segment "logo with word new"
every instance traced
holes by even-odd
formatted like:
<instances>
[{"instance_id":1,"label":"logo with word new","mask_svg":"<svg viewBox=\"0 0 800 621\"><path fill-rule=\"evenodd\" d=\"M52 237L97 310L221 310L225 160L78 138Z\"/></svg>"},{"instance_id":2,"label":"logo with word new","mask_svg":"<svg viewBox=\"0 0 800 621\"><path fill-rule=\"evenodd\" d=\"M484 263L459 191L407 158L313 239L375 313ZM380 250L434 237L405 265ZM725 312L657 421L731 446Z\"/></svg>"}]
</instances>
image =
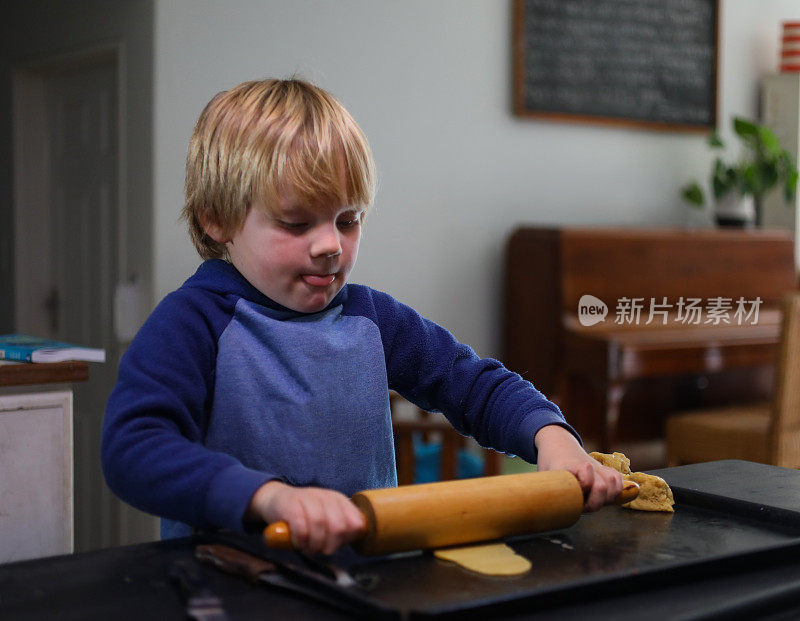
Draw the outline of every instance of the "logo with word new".
<instances>
[{"instance_id":1,"label":"logo with word new","mask_svg":"<svg viewBox=\"0 0 800 621\"><path fill-rule=\"evenodd\" d=\"M585 294L580 298L578 306L578 317L580 324L586 327L592 326L600 322L604 321L608 313L608 307L603 301L593 295Z\"/></svg>"}]
</instances>

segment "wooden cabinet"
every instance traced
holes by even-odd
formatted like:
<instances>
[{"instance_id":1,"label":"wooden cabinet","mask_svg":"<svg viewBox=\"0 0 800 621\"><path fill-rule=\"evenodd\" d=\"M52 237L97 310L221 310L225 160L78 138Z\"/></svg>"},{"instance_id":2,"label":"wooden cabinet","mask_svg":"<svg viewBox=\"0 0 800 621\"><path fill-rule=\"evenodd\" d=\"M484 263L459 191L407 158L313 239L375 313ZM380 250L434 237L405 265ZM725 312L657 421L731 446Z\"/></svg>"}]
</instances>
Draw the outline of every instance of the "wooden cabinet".
<instances>
[{"instance_id":1,"label":"wooden cabinet","mask_svg":"<svg viewBox=\"0 0 800 621\"><path fill-rule=\"evenodd\" d=\"M754 382L755 393L763 373L771 371L778 341L779 303L784 294L797 288L792 235L787 232L763 230L709 230L521 227L512 234L507 245L504 330L504 363L530 380L547 395L558 399L567 417L584 436L598 436L601 451L616 450L623 397L631 404L632 388L641 388L642 398L626 421L631 432L638 419L650 418L682 389L650 380L693 378L728 380L742 386ZM754 323L737 321L733 316L718 324L707 314L694 323L676 315L682 301L697 300L704 305L725 300L734 305L738 299L759 302L760 313ZM582 322L579 316L584 297L591 298L607 312L599 322ZM638 301L645 309L640 320L628 322L617 313L624 303ZM649 320L646 307L667 307L663 319ZM660 383L667 392L667 400L659 396Z\"/></svg>"},{"instance_id":2,"label":"wooden cabinet","mask_svg":"<svg viewBox=\"0 0 800 621\"><path fill-rule=\"evenodd\" d=\"M36 558L73 552L73 397L69 382L88 378L87 363L60 363L55 365L0 365L0 563Z\"/></svg>"},{"instance_id":3,"label":"wooden cabinet","mask_svg":"<svg viewBox=\"0 0 800 621\"><path fill-rule=\"evenodd\" d=\"M73 477L72 454L72 393L68 390L0 396L0 562L7 562L73 552Z\"/></svg>"}]
</instances>

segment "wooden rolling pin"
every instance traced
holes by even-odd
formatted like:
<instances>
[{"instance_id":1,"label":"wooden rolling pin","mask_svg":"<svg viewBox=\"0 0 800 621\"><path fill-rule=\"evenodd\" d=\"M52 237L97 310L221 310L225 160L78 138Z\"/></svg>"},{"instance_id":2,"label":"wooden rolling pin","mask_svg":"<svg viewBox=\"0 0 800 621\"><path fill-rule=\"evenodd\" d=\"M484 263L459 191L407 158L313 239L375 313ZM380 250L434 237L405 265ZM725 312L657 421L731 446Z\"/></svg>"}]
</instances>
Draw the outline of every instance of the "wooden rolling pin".
<instances>
[{"instance_id":1,"label":"wooden rolling pin","mask_svg":"<svg viewBox=\"0 0 800 621\"><path fill-rule=\"evenodd\" d=\"M566 528L577 522L583 510L584 498L578 479L568 471L546 471L437 482L363 491L355 494L351 499L365 516L366 529L351 546L362 555L374 555L421 549L428 549L497 539L518 535ZM264 531L266 546L286 549L292 547L290 531L287 522L273 522ZM639 491L638 485L631 481L624 481L623 489L615 502L622 504L635 499Z\"/></svg>"}]
</instances>

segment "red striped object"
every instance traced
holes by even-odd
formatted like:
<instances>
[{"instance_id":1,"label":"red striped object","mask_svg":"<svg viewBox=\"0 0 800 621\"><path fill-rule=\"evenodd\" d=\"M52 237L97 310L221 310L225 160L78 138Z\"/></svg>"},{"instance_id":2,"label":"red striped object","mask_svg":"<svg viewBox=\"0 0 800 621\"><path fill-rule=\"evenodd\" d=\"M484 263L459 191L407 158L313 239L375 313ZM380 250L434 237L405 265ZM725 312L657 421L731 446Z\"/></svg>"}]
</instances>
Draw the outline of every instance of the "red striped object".
<instances>
[{"instance_id":1,"label":"red striped object","mask_svg":"<svg viewBox=\"0 0 800 621\"><path fill-rule=\"evenodd\" d=\"M800 21L784 21L783 26L782 47L781 51L780 72L800 72Z\"/></svg>"}]
</instances>

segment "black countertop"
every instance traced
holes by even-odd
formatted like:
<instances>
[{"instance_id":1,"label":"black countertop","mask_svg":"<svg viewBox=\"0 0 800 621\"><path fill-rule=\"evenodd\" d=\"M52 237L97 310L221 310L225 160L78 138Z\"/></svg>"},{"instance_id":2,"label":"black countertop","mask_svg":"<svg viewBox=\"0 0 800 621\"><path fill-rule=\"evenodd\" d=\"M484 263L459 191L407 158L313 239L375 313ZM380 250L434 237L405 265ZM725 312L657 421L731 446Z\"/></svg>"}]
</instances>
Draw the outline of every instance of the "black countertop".
<instances>
[{"instance_id":1,"label":"black countertop","mask_svg":"<svg viewBox=\"0 0 800 621\"><path fill-rule=\"evenodd\" d=\"M535 564L530 575L518 580L481 578L422 554L351 564L353 571L374 571L384 584L368 594L384 610L398 610L410 617L540 619L800 618L800 487L799 471L737 461L724 461L653 471L667 480L676 492L677 507L674 515L631 512L613 506L582 518L577 525L560 532L512 539L509 543ZM349 619L355 616L305 596L250 582L194 560L194 548L209 537L194 537L0 565L0 619L183 619L186 615L183 601L168 572L176 559L195 563L213 591L219 595L231 620L260 619ZM365 608L366 617L375 617L378 609Z\"/></svg>"}]
</instances>

